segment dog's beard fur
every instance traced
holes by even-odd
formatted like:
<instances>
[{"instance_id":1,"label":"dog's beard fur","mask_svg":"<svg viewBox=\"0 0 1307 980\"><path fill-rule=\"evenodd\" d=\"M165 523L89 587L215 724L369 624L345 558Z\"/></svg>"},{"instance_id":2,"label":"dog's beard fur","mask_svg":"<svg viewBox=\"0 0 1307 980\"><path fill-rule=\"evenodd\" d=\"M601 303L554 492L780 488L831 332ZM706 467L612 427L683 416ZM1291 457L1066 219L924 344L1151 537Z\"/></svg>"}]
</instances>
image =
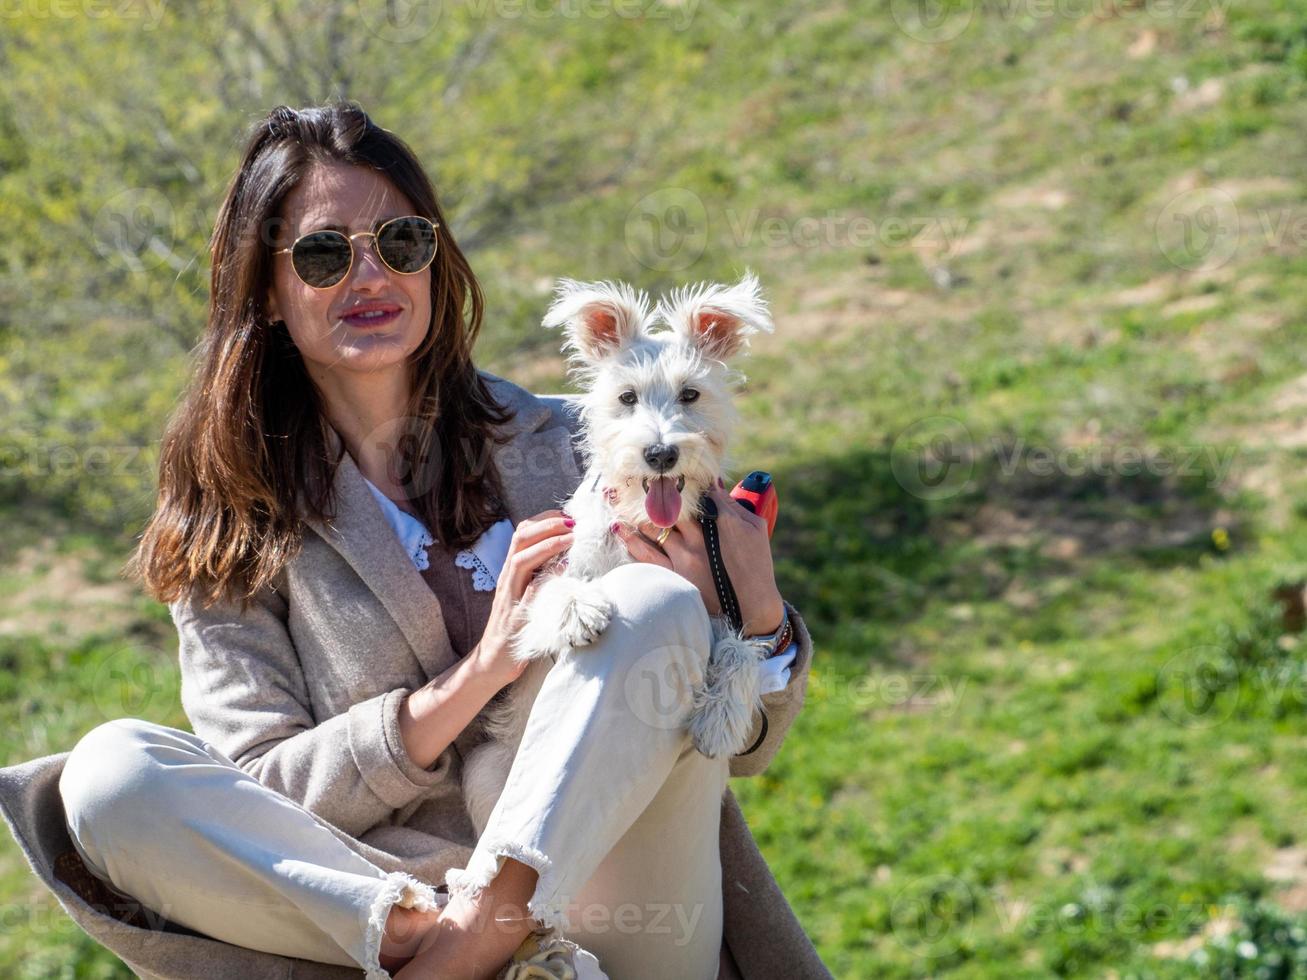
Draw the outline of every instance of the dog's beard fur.
<instances>
[{"instance_id":1,"label":"dog's beard fur","mask_svg":"<svg viewBox=\"0 0 1307 980\"><path fill-rule=\"evenodd\" d=\"M698 516L700 496L712 487L730 464L728 449L739 418L732 401L733 382L738 378L722 364L710 362L676 335L663 332L613 355L582 398L583 447L593 468L602 473L601 485L612 489L609 502L616 518L635 526L653 523L645 507L647 481L663 476L685 482L680 490L681 516ZM644 459L646 448L659 443L677 448L677 463L661 474ZM636 395L635 405L624 405L618 396L625 392ZM697 398L688 402L682 400L683 393L697 392Z\"/></svg>"}]
</instances>

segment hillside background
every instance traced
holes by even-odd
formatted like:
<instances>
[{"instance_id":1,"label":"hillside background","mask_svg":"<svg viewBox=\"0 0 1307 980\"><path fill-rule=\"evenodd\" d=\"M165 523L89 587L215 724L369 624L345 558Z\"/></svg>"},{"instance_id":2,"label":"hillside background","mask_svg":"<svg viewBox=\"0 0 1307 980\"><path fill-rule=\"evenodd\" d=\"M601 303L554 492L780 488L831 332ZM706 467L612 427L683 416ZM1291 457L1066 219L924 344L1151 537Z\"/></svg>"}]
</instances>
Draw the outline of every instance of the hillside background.
<instances>
[{"instance_id":1,"label":"hillside background","mask_svg":"<svg viewBox=\"0 0 1307 980\"><path fill-rule=\"evenodd\" d=\"M445 4L115 2L6 5L0 36L0 765L67 750L96 723L128 714L186 728L178 699L174 633L168 615L118 576L151 507L158 440L204 323L211 223L250 124L274 105L353 97L418 150L489 298L478 364L540 392L567 390L555 336L538 327L556 277L625 279L657 293L685 281L761 275L778 325L751 352L739 470L770 468L783 502L774 548L782 589L810 622L817 648L806 708L767 775L734 785L765 855L823 957L838 977L1307 977L1307 675L1300 600L1307 571L1307 287L1307 4L1297 0L894 0L839 3L467 0ZM131 976L76 929L0 834L0 973L18 978Z\"/></svg>"}]
</instances>

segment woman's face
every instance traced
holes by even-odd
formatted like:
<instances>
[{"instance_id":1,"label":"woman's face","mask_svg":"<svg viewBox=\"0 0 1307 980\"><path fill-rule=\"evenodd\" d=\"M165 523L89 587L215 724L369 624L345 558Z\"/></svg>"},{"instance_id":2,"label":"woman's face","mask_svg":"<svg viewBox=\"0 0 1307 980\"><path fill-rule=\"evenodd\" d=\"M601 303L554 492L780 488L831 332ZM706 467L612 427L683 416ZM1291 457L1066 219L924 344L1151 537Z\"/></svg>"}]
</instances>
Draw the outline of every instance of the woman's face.
<instances>
[{"instance_id":1,"label":"woman's face","mask_svg":"<svg viewBox=\"0 0 1307 980\"><path fill-rule=\"evenodd\" d=\"M311 375L317 379L341 372L371 373L403 364L424 340L431 317L430 287L431 267L413 275L396 274L379 260L370 237L354 239L354 260L348 275L339 283L321 290L304 284L294 270L289 252L273 255L273 281L267 298L270 320L283 320ZM387 219L416 213L410 201L373 170L331 162L315 164L283 203L277 248L289 247L301 234L332 227L350 234L373 230ZM373 323L357 315L362 312L379 309L395 315Z\"/></svg>"}]
</instances>

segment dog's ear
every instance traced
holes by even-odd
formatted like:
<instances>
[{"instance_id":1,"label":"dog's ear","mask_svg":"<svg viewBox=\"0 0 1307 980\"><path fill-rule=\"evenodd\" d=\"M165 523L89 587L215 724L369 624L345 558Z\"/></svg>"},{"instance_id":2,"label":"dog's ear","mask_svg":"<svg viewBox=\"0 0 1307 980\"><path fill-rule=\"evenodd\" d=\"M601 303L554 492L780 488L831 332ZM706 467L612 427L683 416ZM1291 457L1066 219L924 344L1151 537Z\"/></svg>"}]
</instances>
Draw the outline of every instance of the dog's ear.
<instances>
[{"instance_id":1,"label":"dog's ear","mask_svg":"<svg viewBox=\"0 0 1307 980\"><path fill-rule=\"evenodd\" d=\"M607 282L587 283L562 278L557 285L555 298L542 323L547 328L563 326L566 339L564 347L570 347L586 361L597 361L621 349L646 332L650 317L649 300L644 292L637 293L628 284Z\"/></svg>"},{"instance_id":2,"label":"dog's ear","mask_svg":"<svg viewBox=\"0 0 1307 980\"><path fill-rule=\"evenodd\" d=\"M757 278L753 273L747 271L739 283L729 287L719 284L702 284L677 290L660 302L655 314L676 333L698 348L705 356L725 361L747 346L749 336L760 331L772 332L773 324Z\"/></svg>"}]
</instances>

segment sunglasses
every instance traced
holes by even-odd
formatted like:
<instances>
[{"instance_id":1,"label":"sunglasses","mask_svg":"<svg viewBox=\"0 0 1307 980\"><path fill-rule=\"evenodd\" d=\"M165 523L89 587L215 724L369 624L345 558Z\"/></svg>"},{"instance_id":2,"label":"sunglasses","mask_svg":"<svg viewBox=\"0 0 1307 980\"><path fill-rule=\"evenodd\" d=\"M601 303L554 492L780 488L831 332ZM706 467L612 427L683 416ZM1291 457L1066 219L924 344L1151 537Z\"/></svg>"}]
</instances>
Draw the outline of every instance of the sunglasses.
<instances>
[{"instance_id":1,"label":"sunglasses","mask_svg":"<svg viewBox=\"0 0 1307 980\"><path fill-rule=\"evenodd\" d=\"M290 247L277 250L272 254L290 253L293 267L301 280L312 288L323 289L336 285L349 275L354 259L354 238L371 237L377 254L387 268L401 275L413 275L426 269L433 262L437 249L436 224L422 216L404 216L388 220L373 232L359 232L349 236L338 230L320 230L300 236Z\"/></svg>"}]
</instances>

